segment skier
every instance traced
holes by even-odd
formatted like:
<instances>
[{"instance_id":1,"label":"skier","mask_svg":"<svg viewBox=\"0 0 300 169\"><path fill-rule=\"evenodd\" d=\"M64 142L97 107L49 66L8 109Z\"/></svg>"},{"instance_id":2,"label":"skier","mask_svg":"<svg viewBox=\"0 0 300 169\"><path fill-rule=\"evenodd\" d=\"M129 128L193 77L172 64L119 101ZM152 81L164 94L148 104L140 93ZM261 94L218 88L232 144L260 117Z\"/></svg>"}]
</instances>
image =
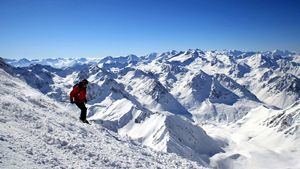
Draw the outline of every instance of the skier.
<instances>
[{"instance_id":1,"label":"skier","mask_svg":"<svg viewBox=\"0 0 300 169\"><path fill-rule=\"evenodd\" d=\"M70 101L73 105L74 102L76 104L79 109L80 107L81 112L80 116L80 120L84 123L91 124L87 121L86 117L87 111L87 107L86 109L85 103L87 103L86 92L86 90L88 82L86 79L83 79L82 81L76 84L73 88L73 89L70 94Z\"/></svg>"}]
</instances>

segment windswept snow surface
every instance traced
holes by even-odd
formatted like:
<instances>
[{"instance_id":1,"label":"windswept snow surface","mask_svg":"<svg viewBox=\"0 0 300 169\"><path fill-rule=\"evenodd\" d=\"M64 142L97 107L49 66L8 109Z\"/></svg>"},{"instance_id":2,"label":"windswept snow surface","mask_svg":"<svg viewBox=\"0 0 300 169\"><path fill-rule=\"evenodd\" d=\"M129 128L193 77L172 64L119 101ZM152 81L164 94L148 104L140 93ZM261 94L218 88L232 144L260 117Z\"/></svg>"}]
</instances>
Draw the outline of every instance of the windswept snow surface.
<instances>
[{"instance_id":1,"label":"windswept snow surface","mask_svg":"<svg viewBox=\"0 0 300 169\"><path fill-rule=\"evenodd\" d=\"M161 152L154 152L147 148L142 146L136 142L120 137L116 134L96 124L88 125L82 123L78 121L78 110L72 105L62 105L36 91L20 80L8 74L2 69L0 69L0 103L1 107L0 120L0 160L1 168L205 168L198 163L181 158L174 154L169 154Z\"/></svg>"}]
</instances>

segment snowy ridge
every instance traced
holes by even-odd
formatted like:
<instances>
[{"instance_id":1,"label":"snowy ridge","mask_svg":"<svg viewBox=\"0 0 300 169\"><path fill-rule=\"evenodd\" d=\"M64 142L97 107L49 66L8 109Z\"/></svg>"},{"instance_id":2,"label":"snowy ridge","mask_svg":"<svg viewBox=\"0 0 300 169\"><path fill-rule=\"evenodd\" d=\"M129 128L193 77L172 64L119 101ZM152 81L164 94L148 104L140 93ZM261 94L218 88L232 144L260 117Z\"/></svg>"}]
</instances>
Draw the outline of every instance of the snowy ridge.
<instances>
[{"instance_id":1,"label":"snowy ridge","mask_svg":"<svg viewBox=\"0 0 300 169\"><path fill-rule=\"evenodd\" d=\"M276 71L264 69L265 70L257 70L250 73L249 74L247 78L248 80L246 80L246 77L242 79L238 80L240 81L244 80L243 84L248 84L251 91L261 100L268 104L281 108L285 108L292 104L296 101L299 100L300 93L299 86L299 78L294 75L288 73L284 73ZM254 79L251 81L248 79Z\"/></svg>"},{"instance_id":2,"label":"snowy ridge","mask_svg":"<svg viewBox=\"0 0 300 169\"><path fill-rule=\"evenodd\" d=\"M191 115L169 92L163 85L150 74L150 75L146 73L141 70L136 70L128 72L125 76L123 76L119 81L126 85L126 90L134 96L145 106L153 111L167 111L174 114L179 114L187 117L191 117Z\"/></svg>"},{"instance_id":3,"label":"snowy ridge","mask_svg":"<svg viewBox=\"0 0 300 169\"><path fill-rule=\"evenodd\" d=\"M1 112L0 148L1 164L3 168L66 168L70 167L79 168L167 168L205 168L196 163L182 159L173 154L169 154L154 152L131 141L122 139L118 136L98 125L87 126L77 121L77 114L73 106L65 108L65 106L57 103L31 88L26 84L18 79L11 76L0 68L0 89L0 94L2 98L0 102L2 111Z\"/></svg>"},{"instance_id":4,"label":"snowy ridge","mask_svg":"<svg viewBox=\"0 0 300 169\"><path fill-rule=\"evenodd\" d=\"M199 55L204 55L204 52L198 49L195 50L191 49L187 50L189 51L184 52L180 52L169 59L167 60L170 62L177 64L184 65L182 66L187 65L194 61L197 58L201 56Z\"/></svg>"},{"instance_id":5,"label":"snowy ridge","mask_svg":"<svg viewBox=\"0 0 300 169\"><path fill-rule=\"evenodd\" d=\"M101 60L97 58L67 58L69 59L63 58L57 58L41 59L37 59L29 60L25 58L24 58L19 60L13 59L5 59L5 62L15 67L28 67L28 66L36 64L47 65L57 68L64 68L73 66L77 65L88 64L95 64Z\"/></svg>"},{"instance_id":6,"label":"snowy ridge","mask_svg":"<svg viewBox=\"0 0 300 169\"><path fill-rule=\"evenodd\" d=\"M99 90L104 91L100 96L96 97L89 109L88 113L89 120L92 120L114 131L118 132L121 136L125 136L135 140L158 151L175 153L189 159L195 160L204 164L208 163L208 158L216 153L223 151L214 140L209 137L202 129L187 122L179 117L174 110L170 110L165 107L159 108L155 108L151 102L156 102L156 104L162 104L158 99L167 99L163 97L171 97L165 93L167 93L166 89L161 88L161 84L152 88L150 84L149 90L137 98L130 93L144 93L140 91L130 91L134 88L138 90L144 84L148 84L150 83L137 83L132 78L148 78L144 72L140 71L131 71L124 78L131 78L131 83L140 87L125 87L112 79L106 79L102 82L97 83L101 86ZM181 105L175 102L172 106L179 109L178 113L180 114ZM183 115L189 117L191 115L183 108ZM143 98L147 97L147 95L151 96L147 100L150 104L146 104L145 99L140 99L139 97ZM177 125L182 126L175 131ZM167 101L172 101L172 98L168 98ZM125 90L129 88L129 92ZM185 148L189 146L189 150ZM190 130L194 131L191 134ZM164 105L168 107L168 104ZM170 113L175 113L174 115Z\"/></svg>"},{"instance_id":7,"label":"snowy ridge","mask_svg":"<svg viewBox=\"0 0 300 169\"><path fill-rule=\"evenodd\" d=\"M200 70L198 73L189 75L184 78L175 85L172 92L183 105L193 114L196 121L211 119L214 119L218 121L225 121L230 122L238 120L252 108L259 105L260 103L256 96L230 78L223 74L216 74L212 76L207 74Z\"/></svg>"},{"instance_id":8,"label":"snowy ridge","mask_svg":"<svg viewBox=\"0 0 300 169\"><path fill-rule=\"evenodd\" d=\"M21 79L32 87L37 89L54 100L68 102L68 95L74 84L84 78L89 79L88 94L88 118L96 124L118 133L118 139L132 140L133 143L143 145L157 151L173 153L190 160L196 161L203 166L208 166L216 168L285 168L290 164L296 168L300 165L295 158L299 156L299 117L298 104L300 95L299 80L299 55L288 51L246 52L234 50L214 51L202 51L198 49L191 49L187 51L172 51L161 53L153 53L140 57L133 55L118 57L108 57L95 61L80 60L74 65L54 69L52 66L33 63L26 67L16 68L0 62L1 67L12 75Z\"/></svg>"},{"instance_id":9,"label":"snowy ridge","mask_svg":"<svg viewBox=\"0 0 300 169\"><path fill-rule=\"evenodd\" d=\"M170 152L175 153L189 159L201 162L205 164L210 161L208 159L215 154L224 151L219 147L217 142L208 136L204 130L189 123L184 120L173 115L169 115L167 116L159 114L154 114L147 118L141 123L134 123L132 122L120 129L120 134L125 135L138 140L144 144L156 150L166 152Z\"/></svg>"},{"instance_id":10,"label":"snowy ridge","mask_svg":"<svg viewBox=\"0 0 300 169\"><path fill-rule=\"evenodd\" d=\"M276 131L280 132L284 132L284 134L293 135L294 135L296 139L299 139L300 137L300 130L299 132L300 124L300 101L298 101L291 106L284 110L279 111L275 113L273 113L274 115L265 120L263 124L269 127L276 129Z\"/></svg>"},{"instance_id":11,"label":"snowy ridge","mask_svg":"<svg viewBox=\"0 0 300 169\"><path fill-rule=\"evenodd\" d=\"M220 126L207 125L203 127L207 132L212 134L214 138L225 141L230 144L226 148L226 152L222 154L217 154L211 158L211 166L224 169L232 169L244 168L248 169L255 168L299 168L300 164L298 158L300 154L299 133L299 104L297 103L292 106L284 110L273 109L272 107L264 106L260 106L252 110L245 116L234 124L227 126L222 125Z\"/></svg>"}]
</instances>

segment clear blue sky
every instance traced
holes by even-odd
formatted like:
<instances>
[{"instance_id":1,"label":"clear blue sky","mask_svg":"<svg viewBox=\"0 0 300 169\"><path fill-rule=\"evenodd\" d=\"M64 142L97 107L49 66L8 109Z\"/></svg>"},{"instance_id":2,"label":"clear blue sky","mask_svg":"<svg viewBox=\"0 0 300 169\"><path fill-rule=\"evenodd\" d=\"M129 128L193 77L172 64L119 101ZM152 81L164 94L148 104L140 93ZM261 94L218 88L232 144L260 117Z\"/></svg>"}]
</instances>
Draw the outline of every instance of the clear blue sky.
<instances>
[{"instance_id":1,"label":"clear blue sky","mask_svg":"<svg viewBox=\"0 0 300 169\"><path fill-rule=\"evenodd\" d=\"M0 0L0 57L11 58L24 58L71 57L103 57L109 55L114 56L132 54L142 55L152 52L160 52L173 49L184 50L191 48L197 48L205 50L224 49L257 50L287 49L300 52L300 0L284 0L280 1L270 0L207 0L203 1L199 0Z\"/></svg>"}]
</instances>

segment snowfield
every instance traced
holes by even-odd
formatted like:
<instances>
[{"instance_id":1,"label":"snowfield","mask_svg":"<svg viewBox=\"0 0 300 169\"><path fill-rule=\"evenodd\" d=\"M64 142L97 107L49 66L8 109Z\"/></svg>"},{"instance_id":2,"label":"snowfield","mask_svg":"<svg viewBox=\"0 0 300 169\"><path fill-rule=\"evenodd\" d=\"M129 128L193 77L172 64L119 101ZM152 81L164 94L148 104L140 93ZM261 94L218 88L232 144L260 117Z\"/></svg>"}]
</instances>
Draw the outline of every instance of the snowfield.
<instances>
[{"instance_id":1,"label":"snowfield","mask_svg":"<svg viewBox=\"0 0 300 169\"><path fill-rule=\"evenodd\" d=\"M246 52L233 50L215 51L202 51L198 49L190 49L186 51L172 51L139 56L134 55L88 59L62 59L22 60L0 59L0 93L1 97L0 136L0 162L4 168L144 168L173 168L258 169L300 169L300 78L300 69L299 54L286 51ZM68 95L74 84L85 78L88 79L88 118L93 125L82 124L78 119L80 109L70 104Z\"/></svg>"},{"instance_id":2,"label":"snowfield","mask_svg":"<svg viewBox=\"0 0 300 169\"><path fill-rule=\"evenodd\" d=\"M275 169L290 168L300 168L300 164L299 160L300 154L300 101L285 110L275 110L269 107L261 106L250 111L244 118L229 126L217 126L208 125L203 127L207 132L222 140L226 140L230 144L226 148L226 153L218 154L211 158L211 166L218 168L244 168L248 169L255 168L271 168Z\"/></svg>"}]
</instances>

